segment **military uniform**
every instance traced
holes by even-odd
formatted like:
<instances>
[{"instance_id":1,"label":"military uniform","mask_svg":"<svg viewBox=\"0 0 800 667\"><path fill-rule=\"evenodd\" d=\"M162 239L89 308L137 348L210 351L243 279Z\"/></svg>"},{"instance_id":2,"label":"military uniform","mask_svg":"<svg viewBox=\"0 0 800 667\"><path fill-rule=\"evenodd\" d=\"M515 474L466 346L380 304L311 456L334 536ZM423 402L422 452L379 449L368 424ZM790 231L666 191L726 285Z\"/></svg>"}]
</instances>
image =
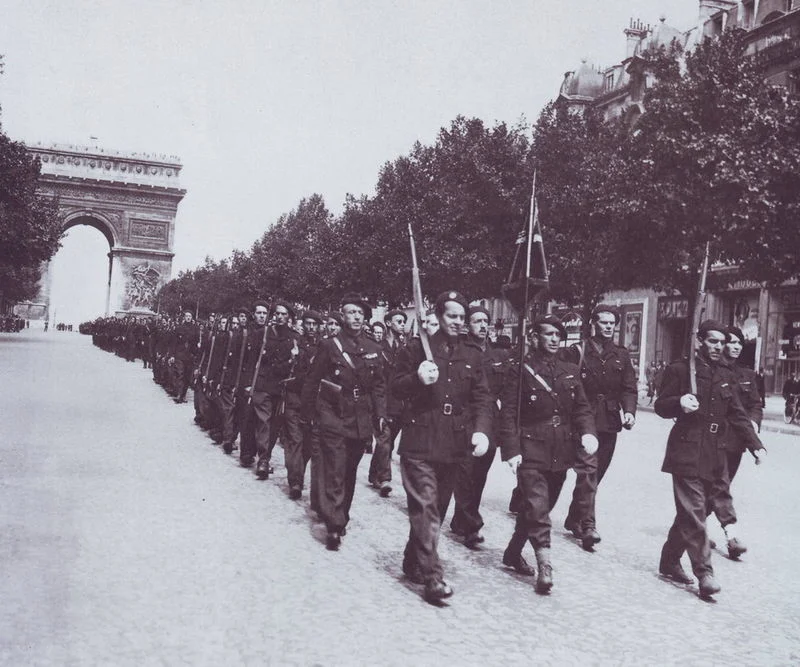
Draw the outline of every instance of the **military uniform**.
<instances>
[{"instance_id":1,"label":"military uniform","mask_svg":"<svg viewBox=\"0 0 800 667\"><path fill-rule=\"evenodd\" d=\"M441 330L429 338L433 361L439 369L438 381L430 385L423 385L417 374L419 366L425 359L422 343L415 339L399 352L391 390L396 399L404 401L399 449L404 487L407 495L410 530L404 556L403 571L413 579L420 577L427 583L442 580L443 572L437 551L439 531L452 496L458 470L464 458L471 455L471 437L474 432L489 434L491 427L491 397L483 368L483 359L479 349L459 339L450 340Z\"/></svg>"},{"instance_id":2,"label":"military uniform","mask_svg":"<svg viewBox=\"0 0 800 667\"><path fill-rule=\"evenodd\" d=\"M669 435L662 471L672 475L676 516L662 550L661 563L662 573L678 563L684 551L688 553L694 573L699 579L713 574L709 541L706 530L707 506L716 504L713 490L714 482L726 475L727 449L743 445L754 451L762 446L739 399L735 376L729 367L721 363L710 363L699 353L696 360L697 394L699 410L685 414L680 404L681 397L690 393L689 368L688 360L676 361L666 368L655 405L655 411L661 417L676 420Z\"/></svg>"},{"instance_id":3,"label":"military uniform","mask_svg":"<svg viewBox=\"0 0 800 667\"><path fill-rule=\"evenodd\" d=\"M591 456L579 447L575 468L576 483L565 526L583 534L596 527L595 504L597 489L609 466L614 452L618 433L622 430L621 412L635 415L638 395L635 372L627 349L609 340L593 337L585 343L583 356L578 346L570 347L565 356L567 360L579 366L581 380L588 400L592 407L599 444L598 451Z\"/></svg>"},{"instance_id":4,"label":"military uniform","mask_svg":"<svg viewBox=\"0 0 800 667\"><path fill-rule=\"evenodd\" d=\"M199 328L194 322L183 322L175 328L170 339L170 349L169 356L174 359L173 393L180 402L185 401L187 391L192 380L193 366L197 356L199 340Z\"/></svg>"},{"instance_id":5,"label":"military uniform","mask_svg":"<svg viewBox=\"0 0 800 667\"><path fill-rule=\"evenodd\" d=\"M230 455L233 451L235 442L240 429L241 421L243 400L239 400L242 377L243 358L247 348L248 336L248 329L241 328L228 332L229 339L226 345L226 355L220 377L219 399L222 413L222 445L224 452Z\"/></svg>"},{"instance_id":6,"label":"military uniform","mask_svg":"<svg viewBox=\"0 0 800 667\"><path fill-rule=\"evenodd\" d=\"M302 407L307 420L315 423L320 439L321 475L319 479L319 512L327 527L329 538L336 540L348 524L355 486L358 465L363 455L365 444L370 441L377 423L386 418L385 384L380 346L363 332L352 336L344 330L336 336L320 341L302 390Z\"/></svg>"},{"instance_id":7,"label":"military uniform","mask_svg":"<svg viewBox=\"0 0 800 667\"><path fill-rule=\"evenodd\" d=\"M574 465L581 436L596 433L592 410L580 379L580 372L577 366L544 352L534 351L527 356L525 364L521 370L518 362L512 361L509 368L509 376L501 397L501 439L502 459L508 460L520 455L522 460L517 472L522 506L518 514L509 550L518 556L527 540L537 550L550 548L551 539L551 522L549 514L557 502L568 469ZM516 429L518 416L518 390L521 372L522 374L522 398L519 414L520 431Z\"/></svg>"}]
</instances>

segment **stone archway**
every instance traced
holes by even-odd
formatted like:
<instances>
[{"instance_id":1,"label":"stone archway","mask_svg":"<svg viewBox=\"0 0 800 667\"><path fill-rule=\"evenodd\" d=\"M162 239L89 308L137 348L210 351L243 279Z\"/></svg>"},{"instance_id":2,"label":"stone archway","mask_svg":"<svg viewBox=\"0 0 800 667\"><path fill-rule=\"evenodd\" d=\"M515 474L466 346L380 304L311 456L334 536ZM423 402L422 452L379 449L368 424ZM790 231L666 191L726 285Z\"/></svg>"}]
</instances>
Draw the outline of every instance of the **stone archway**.
<instances>
[{"instance_id":1,"label":"stone archway","mask_svg":"<svg viewBox=\"0 0 800 667\"><path fill-rule=\"evenodd\" d=\"M41 160L42 170L39 189L41 194L57 198L65 230L76 225L87 225L97 228L109 242L109 272L105 315L121 315L132 312L152 313L155 308L155 296L159 288L171 278L175 219L178 205L186 193L178 184L182 166L178 158L145 154L106 151L102 149L57 145L45 147L28 145L29 151ZM50 280L49 269L45 267L39 301L49 314Z\"/></svg>"}]
</instances>

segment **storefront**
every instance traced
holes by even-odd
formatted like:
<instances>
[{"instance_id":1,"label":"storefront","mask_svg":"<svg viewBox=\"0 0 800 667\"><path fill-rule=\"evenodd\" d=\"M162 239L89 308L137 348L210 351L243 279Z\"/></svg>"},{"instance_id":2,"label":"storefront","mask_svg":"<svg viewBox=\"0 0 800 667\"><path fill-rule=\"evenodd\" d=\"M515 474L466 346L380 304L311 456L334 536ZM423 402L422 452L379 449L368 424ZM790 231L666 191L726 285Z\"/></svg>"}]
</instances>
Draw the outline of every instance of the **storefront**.
<instances>
[{"instance_id":1,"label":"storefront","mask_svg":"<svg viewBox=\"0 0 800 667\"><path fill-rule=\"evenodd\" d=\"M765 356L765 382L767 391L780 393L786 379L795 371L800 371L800 288L793 286L778 289L771 292L768 299L768 312Z\"/></svg>"},{"instance_id":2,"label":"storefront","mask_svg":"<svg viewBox=\"0 0 800 667\"><path fill-rule=\"evenodd\" d=\"M656 346L655 362L659 363L663 362L670 363L685 356L687 347L688 333L687 329L689 318L688 307L688 298L681 296L662 296L658 298L657 313Z\"/></svg>"}]
</instances>

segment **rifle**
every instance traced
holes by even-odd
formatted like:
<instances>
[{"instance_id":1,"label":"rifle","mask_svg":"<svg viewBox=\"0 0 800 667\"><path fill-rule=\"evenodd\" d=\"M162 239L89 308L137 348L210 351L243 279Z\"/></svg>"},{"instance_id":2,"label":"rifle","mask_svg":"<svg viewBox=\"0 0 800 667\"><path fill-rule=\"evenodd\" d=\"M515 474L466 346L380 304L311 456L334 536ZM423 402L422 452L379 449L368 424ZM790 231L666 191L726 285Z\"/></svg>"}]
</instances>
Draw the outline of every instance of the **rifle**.
<instances>
[{"instance_id":1,"label":"rifle","mask_svg":"<svg viewBox=\"0 0 800 667\"><path fill-rule=\"evenodd\" d=\"M260 369L264 354L270 326L269 324L265 324L259 355L254 369L254 373L248 396L248 404L250 404L254 395L256 382Z\"/></svg>"},{"instance_id":2,"label":"rifle","mask_svg":"<svg viewBox=\"0 0 800 667\"><path fill-rule=\"evenodd\" d=\"M220 380L217 387L217 395L220 396L227 375L229 359L233 336L233 331L229 329L227 332L228 336L228 339L226 347L224 360Z\"/></svg>"},{"instance_id":3,"label":"rifle","mask_svg":"<svg viewBox=\"0 0 800 667\"><path fill-rule=\"evenodd\" d=\"M697 297L693 314L692 324L689 333L689 370L690 390L692 394L697 395L696 361L695 356L695 336L700 324L700 319L705 305L706 285L709 261L709 243L707 240L706 244L700 277Z\"/></svg>"},{"instance_id":4,"label":"rifle","mask_svg":"<svg viewBox=\"0 0 800 667\"><path fill-rule=\"evenodd\" d=\"M194 390L199 386L202 390L203 384L201 370L205 360L207 350L204 349L201 356L198 366L195 372L195 376L193 386ZM200 344L202 348L203 333L201 330L200 337Z\"/></svg>"},{"instance_id":5,"label":"rifle","mask_svg":"<svg viewBox=\"0 0 800 667\"><path fill-rule=\"evenodd\" d=\"M244 356L245 352L248 332L248 328L242 328L242 338L235 381L232 392L233 396L235 397L238 391L240 383Z\"/></svg>"},{"instance_id":6,"label":"rifle","mask_svg":"<svg viewBox=\"0 0 800 667\"><path fill-rule=\"evenodd\" d=\"M205 384L209 384L208 376L213 358L214 349L216 344L217 332L215 331L212 335L211 344L210 349L208 355L208 360L206 365L205 374L204 372L201 377L205 379Z\"/></svg>"},{"instance_id":7,"label":"rifle","mask_svg":"<svg viewBox=\"0 0 800 667\"><path fill-rule=\"evenodd\" d=\"M425 318L425 311L423 306L421 284L414 239L411 225L409 222L408 227L412 259L412 295L414 299L417 315L418 327L420 339L427 361L433 361L433 358L427 333L423 326Z\"/></svg>"}]
</instances>

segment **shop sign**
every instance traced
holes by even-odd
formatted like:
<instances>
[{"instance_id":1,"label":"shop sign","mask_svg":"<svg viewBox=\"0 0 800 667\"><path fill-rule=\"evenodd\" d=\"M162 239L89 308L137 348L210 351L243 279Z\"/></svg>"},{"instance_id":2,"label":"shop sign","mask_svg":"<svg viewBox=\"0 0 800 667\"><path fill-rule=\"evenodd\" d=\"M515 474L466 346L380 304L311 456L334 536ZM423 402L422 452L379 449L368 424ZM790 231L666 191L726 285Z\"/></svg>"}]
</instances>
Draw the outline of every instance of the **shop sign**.
<instances>
[{"instance_id":1,"label":"shop sign","mask_svg":"<svg viewBox=\"0 0 800 667\"><path fill-rule=\"evenodd\" d=\"M684 297L660 297L658 304L658 320L681 319L686 319L688 316L688 300Z\"/></svg>"}]
</instances>

